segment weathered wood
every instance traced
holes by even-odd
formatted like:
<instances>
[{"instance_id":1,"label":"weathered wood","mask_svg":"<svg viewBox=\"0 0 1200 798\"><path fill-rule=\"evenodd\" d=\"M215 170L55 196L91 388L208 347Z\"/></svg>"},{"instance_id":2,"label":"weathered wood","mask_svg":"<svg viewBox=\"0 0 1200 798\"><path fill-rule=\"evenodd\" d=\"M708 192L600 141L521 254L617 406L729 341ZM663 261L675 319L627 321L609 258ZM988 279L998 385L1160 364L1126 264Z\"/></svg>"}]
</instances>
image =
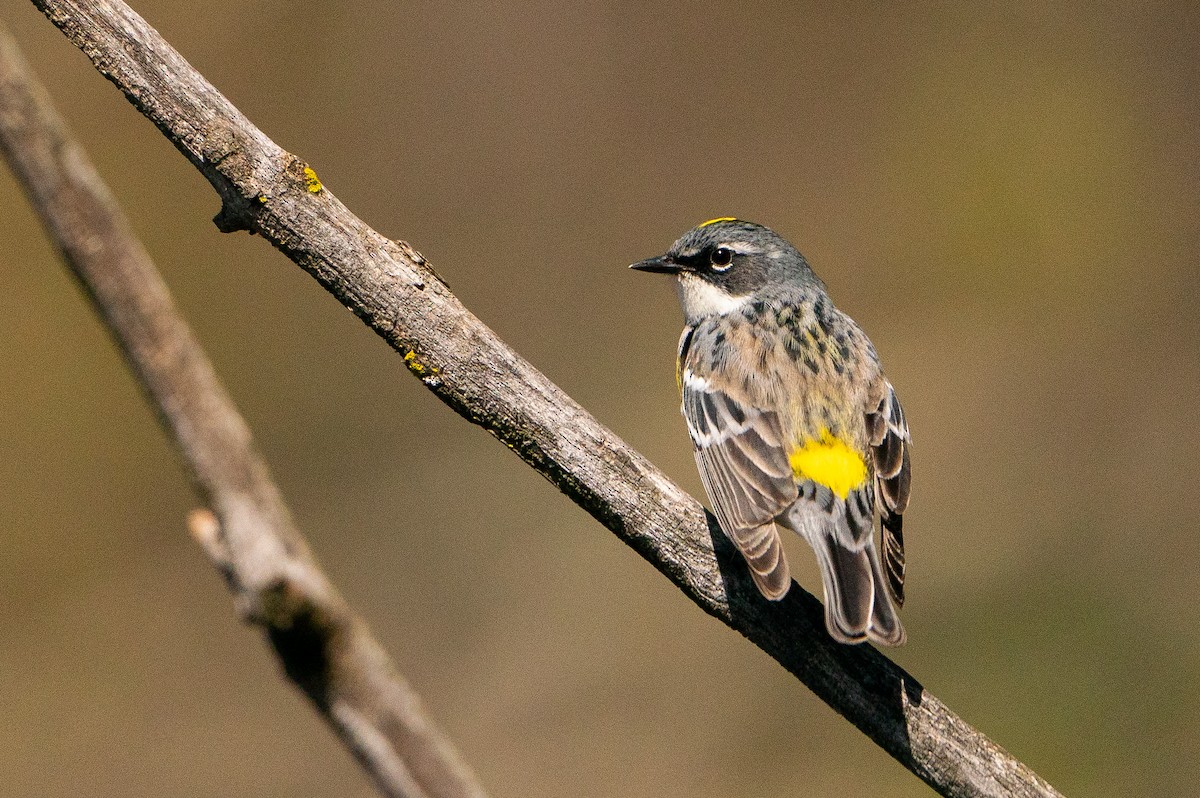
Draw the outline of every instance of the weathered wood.
<instances>
[{"instance_id":1,"label":"weathered wood","mask_svg":"<svg viewBox=\"0 0 1200 798\"><path fill-rule=\"evenodd\" d=\"M732 547L698 503L591 416L470 314L409 245L384 239L345 208L301 161L272 143L127 6L113 0L33 0L37 5L211 181L224 202L216 224L224 230L248 229L265 237L316 279L400 353L411 372L455 411L492 433L666 575L701 608L745 635L920 778L946 796L1053 796L1053 788L922 689L913 678L873 648L840 646L825 634L819 601L794 586L785 601L773 605L759 598Z\"/></svg>"},{"instance_id":2,"label":"weathered wood","mask_svg":"<svg viewBox=\"0 0 1200 798\"><path fill-rule=\"evenodd\" d=\"M264 628L287 674L306 693L385 794L397 798L482 798L484 793L455 750L428 717L418 699L360 617L349 607L316 563L251 440L250 432L189 328L177 312L169 292L121 210L31 74L8 33L0 25L0 147L77 279L90 295L180 449L203 498L216 512L194 511L189 523L193 534L225 576L245 616Z\"/></svg>"}]
</instances>

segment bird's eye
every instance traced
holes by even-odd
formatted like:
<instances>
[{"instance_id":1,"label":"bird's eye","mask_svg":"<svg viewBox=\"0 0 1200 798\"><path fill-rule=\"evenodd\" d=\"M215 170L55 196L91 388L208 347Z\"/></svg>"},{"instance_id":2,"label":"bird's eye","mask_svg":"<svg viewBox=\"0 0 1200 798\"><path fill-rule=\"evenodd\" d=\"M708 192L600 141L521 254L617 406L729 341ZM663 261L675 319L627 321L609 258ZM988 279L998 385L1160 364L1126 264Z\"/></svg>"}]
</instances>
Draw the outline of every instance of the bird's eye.
<instances>
[{"instance_id":1,"label":"bird's eye","mask_svg":"<svg viewBox=\"0 0 1200 798\"><path fill-rule=\"evenodd\" d=\"M723 272L727 270L731 267L734 255L733 251L726 247L718 247L712 252L711 259L711 264L714 270Z\"/></svg>"}]
</instances>

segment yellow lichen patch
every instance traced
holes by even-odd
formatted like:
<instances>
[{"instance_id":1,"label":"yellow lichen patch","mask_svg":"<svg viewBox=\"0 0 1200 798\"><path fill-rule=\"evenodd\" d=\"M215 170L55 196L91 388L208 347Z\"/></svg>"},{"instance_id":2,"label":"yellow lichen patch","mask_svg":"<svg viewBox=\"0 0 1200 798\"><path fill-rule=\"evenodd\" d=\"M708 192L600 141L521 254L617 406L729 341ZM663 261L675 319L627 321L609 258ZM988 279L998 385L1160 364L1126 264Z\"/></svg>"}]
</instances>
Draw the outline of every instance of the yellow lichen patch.
<instances>
[{"instance_id":1,"label":"yellow lichen patch","mask_svg":"<svg viewBox=\"0 0 1200 798\"><path fill-rule=\"evenodd\" d=\"M850 491L862 485L867 479L867 468L864 458L843 440L831 434L828 429L822 429L819 439L809 439L791 452L789 459L796 480L807 479L825 486L840 498L845 499Z\"/></svg>"},{"instance_id":2,"label":"yellow lichen patch","mask_svg":"<svg viewBox=\"0 0 1200 798\"><path fill-rule=\"evenodd\" d=\"M263 195L259 195L256 200L261 204L266 204L268 200L267 201L267 197Z\"/></svg>"},{"instance_id":3,"label":"yellow lichen patch","mask_svg":"<svg viewBox=\"0 0 1200 798\"><path fill-rule=\"evenodd\" d=\"M409 351L404 356L405 363L411 372L418 376L423 376L427 370L425 366L417 358L415 352Z\"/></svg>"},{"instance_id":4,"label":"yellow lichen patch","mask_svg":"<svg viewBox=\"0 0 1200 798\"><path fill-rule=\"evenodd\" d=\"M404 361L409 370L418 377L424 379L428 376L439 374L439 370L435 367L426 365L419 360L415 352L410 350L404 356Z\"/></svg>"},{"instance_id":5,"label":"yellow lichen patch","mask_svg":"<svg viewBox=\"0 0 1200 798\"><path fill-rule=\"evenodd\" d=\"M701 228L722 222L731 221L737 221L736 217L718 217L701 223L698 227Z\"/></svg>"},{"instance_id":6,"label":"yellow lichen patch","mask_svg":"<svg viewBox=\"0 0 1200 798\"><path fill-rule=\"evenodd\" d=\"M306 166L303 170L304 180L307 191L311 193L319 193L324 188L316 173L311 167Z\"/></svg>"}]
</instances>

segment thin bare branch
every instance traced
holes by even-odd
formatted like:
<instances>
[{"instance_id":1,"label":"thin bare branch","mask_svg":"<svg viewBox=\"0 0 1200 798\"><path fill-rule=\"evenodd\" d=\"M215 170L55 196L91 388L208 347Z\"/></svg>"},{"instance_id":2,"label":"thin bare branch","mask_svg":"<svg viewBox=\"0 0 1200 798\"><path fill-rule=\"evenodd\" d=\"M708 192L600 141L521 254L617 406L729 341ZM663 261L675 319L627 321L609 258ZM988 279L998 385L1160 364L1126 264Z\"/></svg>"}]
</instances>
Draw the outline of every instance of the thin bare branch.
<instances>
[{"instance_id":1,"label":"thin bare branch","mask_svg":"<svg viewBox=\"0 0 1200 798\"><path fill-rule=\"evenodd\" d=\"M920 778L946 796L1053 796L1053 788L930 695L912 677L873 648L837 645L824 632L820 602L795 587L783 603L761 601L730 545L700 505L580 407L464 308L409 245L383 238L343 206L304 163L269 140L133 11L116 0L33 0L36 4L211 182L224 203L215 223L224 231L247 229L262 235L315 278L401 354L410 371L455 411L492 433L666 575L701 608L745 635Z\"/></svg>"},{"instance_id":2,"label":"thin bare branch","mask_svg":"<svg viewBox=\"0 0 1200 798\"><path fill-rule=\"evenodd\" d=\"M432 724L417 698L362 620L346 603L318 566L253 445L249 431L185 322L181 319L160 276L107 189L29 71L7 31L0 27L0 146L74 274L92 298L182 452L202 497L216 512L196 511L189 520L190 531L226 578L246 618L263 626L289 677L303 689L386 795L409 798L482 798L483 791L447 739Z\"/></svg>"}]
</instances>

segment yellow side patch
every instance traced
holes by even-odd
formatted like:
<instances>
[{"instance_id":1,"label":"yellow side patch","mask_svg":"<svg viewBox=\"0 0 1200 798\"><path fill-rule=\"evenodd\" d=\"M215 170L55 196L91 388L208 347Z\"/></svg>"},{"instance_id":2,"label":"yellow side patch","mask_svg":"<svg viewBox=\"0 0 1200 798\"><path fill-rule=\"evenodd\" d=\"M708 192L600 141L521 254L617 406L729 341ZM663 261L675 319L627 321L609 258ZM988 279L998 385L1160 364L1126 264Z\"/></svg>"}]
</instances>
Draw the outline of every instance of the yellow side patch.
<instances>
[{"instance_id":1,"label":"yellow side patch","mask_svg":"<svg viewBox=\"0 0 1200 798\"><path fill-rule=\"evenodd\" d=\"M737 221L736 217L718 217L704 222L697 226L698 228L702 228L722 222L731 221Z\"/></svg>"},{"instance_id":2,"label":"yellow side patch","mask_svg":"<svg viewBox=\"0 0 1200 798\"><path fill-rule=\"evenodd\" d=\"M850 491L862 485L867 479L867 468L863 457L852 449L845 441L832 435L827 429L822 429L820 440L810 439L790 453L789 460L796 479L808 479L825 486L840 498L845 499Z\"/></svg>"}]
</instances>

